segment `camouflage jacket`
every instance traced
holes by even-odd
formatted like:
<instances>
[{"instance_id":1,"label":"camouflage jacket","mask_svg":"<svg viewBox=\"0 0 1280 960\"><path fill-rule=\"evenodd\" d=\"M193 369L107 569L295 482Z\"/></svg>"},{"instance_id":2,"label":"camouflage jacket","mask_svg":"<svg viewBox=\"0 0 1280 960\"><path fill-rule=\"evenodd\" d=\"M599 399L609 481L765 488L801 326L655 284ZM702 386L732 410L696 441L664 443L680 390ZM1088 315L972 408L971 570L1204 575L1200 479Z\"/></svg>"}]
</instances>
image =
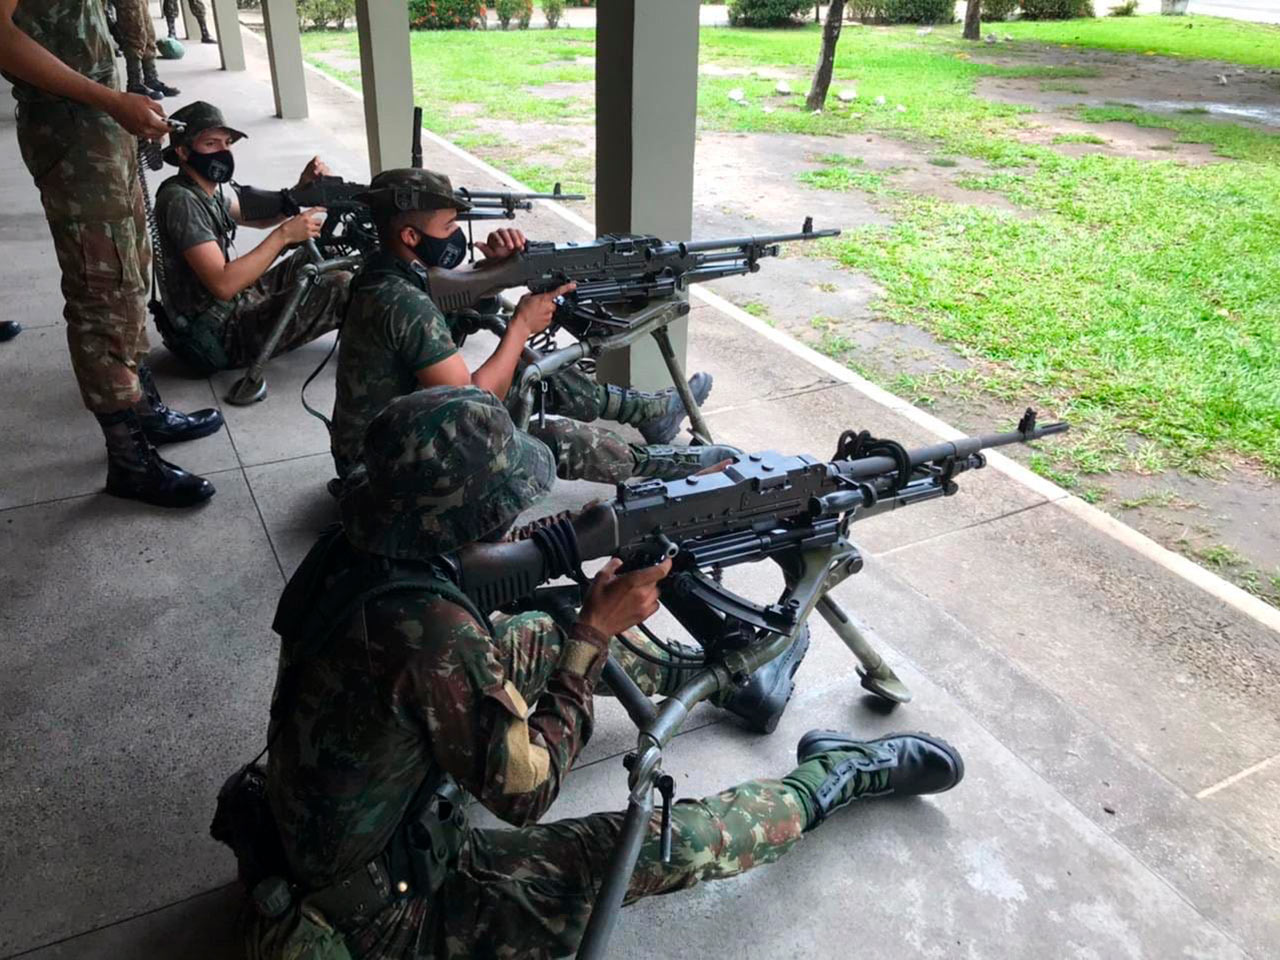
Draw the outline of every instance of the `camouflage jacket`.
<instances>
[{"instance_id":1,"label":"camouflage jacket","mask_svg":"<svg viewBox=\"0 0 1280 960\"><path fill-rule=\"evenodd\" d=\"M331 438L332 451L339 476L346 476L360 459L365 428L387 403L418 388L417 372L451 357L458 350L446 319L428 295L426 275L390 253L379 252L371 256L353 282L340 342Z\"/></svg>"},{"instance_id":2,"label":"camouflage jacket","mask_svg":"<svg viewBox=\"0 0 1280 960\"><path fill-rule=\"evenodd\" d=\"M593 729L592 693L605 661L606 638L579 623L569 635L560 664L551 670L544 693L530 706L508 677L489 631L460 606L424 589L411 589L383 595L367 602L297 669L291 709L274 721L269 762L269 796L295 880L316 889L381 854L431 764L437 764L494 814L518 826L537 820L555 800L564 777ZM282 642L277 686L289 665L299 661L299 640ZM330 590L353 551L347 548L320 578L321 590ZM519 621L542 614L525 614L508 621L497 629L520 628Z\"/></svg>"},{"instance_id":3,"label":"camouflage jacket","mask_svg":"<svg viewBox=\"0 0 1280 960\"><path fill-rule=\"evenodd\" d=\"M116 88L116 74L112 40L109 34L102 0L29 0L18 4L12 16L15 25L65 64L85 76L112 88ZM54 101L62 99L18 78L5 74L12 83L14 99L25 102Z\"/></svg>"}]
</instances>

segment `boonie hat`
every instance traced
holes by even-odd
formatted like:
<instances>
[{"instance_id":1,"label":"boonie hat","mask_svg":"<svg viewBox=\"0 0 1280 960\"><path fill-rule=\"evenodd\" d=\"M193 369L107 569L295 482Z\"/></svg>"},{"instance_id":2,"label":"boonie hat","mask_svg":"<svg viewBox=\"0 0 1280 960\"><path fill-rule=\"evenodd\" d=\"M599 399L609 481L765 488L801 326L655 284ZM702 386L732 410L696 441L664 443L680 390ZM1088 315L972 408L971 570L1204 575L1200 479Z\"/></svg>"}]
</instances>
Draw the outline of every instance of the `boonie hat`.
<instances>
[{"instance_id":1,"label":"boonie hat","mask_svg":"<svg viewBox=\"0 0 1280 960\"><path fill-rule=\"evenodd\" d=\"M169 115L169 119L184 124L186 128L179 132L171 132L169 136L169 144L162 153L163 159L172 165L179 166L182 160L177 156L175 148L179 146L190 147L199 134L211 129L225 129L233 136L233 142L246 138L246 134L230 126L225 122L222 112L216 107L204 101L195 101Z\"/></svg>"},{"instance_id":2,"label":"boonie hat","mask_svg":"<svg viewBox=\"0 0 1280 960\"><path fill-rule=\"evenodd\" d=\"M426 559L452 550L506 527L550 489L555 477L554 457L545 445L514 425L506 409L493 394L473 386L429 388L395 399L371 421L364 439L364 469L351 475L339 506L347 539L357 548L377 555L400 559Z\"/></svg>"},{"instance_id":3,"label":"boonie hat","mask_svg":"<svg viewBox=\"0 0 1280 960\"><path fill-rule=\"evenodd\" d=\"M395 211L421 210L426 211L451 208L463 213L471 209L471 203L456 194L447 175L437 172L415 168L400 168L381 172L372 179L368 191L357 195L355 199L372 207Z\"/></svg>"}]
</instances>

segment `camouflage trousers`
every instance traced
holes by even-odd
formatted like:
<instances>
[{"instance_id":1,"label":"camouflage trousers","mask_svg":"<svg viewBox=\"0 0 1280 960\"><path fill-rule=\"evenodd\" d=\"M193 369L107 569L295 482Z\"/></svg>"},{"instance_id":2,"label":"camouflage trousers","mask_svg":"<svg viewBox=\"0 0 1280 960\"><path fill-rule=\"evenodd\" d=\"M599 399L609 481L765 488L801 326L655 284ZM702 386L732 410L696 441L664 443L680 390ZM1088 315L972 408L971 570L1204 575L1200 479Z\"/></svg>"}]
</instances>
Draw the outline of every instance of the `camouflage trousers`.
<instances>
[{"instance_id":1,"label":"camouflage trousers","mask_svg":"<svg viewBox=\"0 0 1280 960\"><path fill-rule=\"evenodd\" d=\"M163 0L162 5L163 16L167 20L176 20L180 15L180 0ZM206 15L206 8L202 0L189 0L189 5L192 11L200 25L207 28Z\"/></svg>"},{"instance_id":2,"label":"camouflage trousers","mask_svg":"<svg viewBox=\"0 0 1280 960\"><path fill-rule=\"evenodd\" d=\"M470 829L458 866L433 898L412 898L388 907L371 924L346 936L347 947L355 960L410 960L414 958L561 957L575 952L621 832L623 813L604 813L518 829ZM807 820L797 793L779 780L756 780L700 800L681 800L673 806L671 862L661 862L659 819L650 824L627 894L627 902L692 887L700 881L733 877L757 865L773 862L799 843ZM544 614L526 614L495 625L495 652L508 677L531 704L541 697L566 637ZM669 693L679 682L676 672L635 657L615 642L613 654L646 694ZM659 658L664 655L637 633L629 637Z\"/></svg>"},{"instance_id":3,"label":"camouflage trousers","mask_svg":"<svg viewBox=\"0 0 1280 960\"><path fill-rule=\"evenodd\" d=\"M162 332L166 347L202 374L249 366L263 349L296 286L299 270L310 261L302 249L273 267L237 297L230 308L218 304L193 318L174 318ZM287 324L271 356L278 356L337 329L345 313L352 274L345 270L319 275Z\"/></svg>"},{"instance_id":4,"label":"camouflage trousers","mask_svg":"<svg viewBox=\"0 0 1280 960\"><path fill-rule=\"evenodd\" d=\"M114 0L117 17L114 35L125 57L145 61L155 59L157 55L155 30L147 0Z\"/></svg>"},{"instance_id":5,"label":"camouflage trousers","mask_svg":"<svg viewBox=\"0 0 1280 960\"><path fill-rule=\"evenodd\" d=\"M556 465L557 478L567 480L586 480L601 483L616 484L634 476L637 460L633 446L617 433L604 428L570 419L556 417L546 419L545 425L535 416L529 423L528 432L551 449Z\"/></svg>"},{"instance_id":6,"label":"camouflage trousers","mask_svg":"<svg viewBox=\"0 0 1280 960\"><path fill-rule=\"evenodd\" d=\"M18 105L17 134L22 157L40 193L62 275L62 289L71 362L86 408L101 414L125 409L140 398L136 366L149 349L145 330L147 285L151 254L138 175L136 141L106 113L61 100Z\"/></svg>"}]
</instances>

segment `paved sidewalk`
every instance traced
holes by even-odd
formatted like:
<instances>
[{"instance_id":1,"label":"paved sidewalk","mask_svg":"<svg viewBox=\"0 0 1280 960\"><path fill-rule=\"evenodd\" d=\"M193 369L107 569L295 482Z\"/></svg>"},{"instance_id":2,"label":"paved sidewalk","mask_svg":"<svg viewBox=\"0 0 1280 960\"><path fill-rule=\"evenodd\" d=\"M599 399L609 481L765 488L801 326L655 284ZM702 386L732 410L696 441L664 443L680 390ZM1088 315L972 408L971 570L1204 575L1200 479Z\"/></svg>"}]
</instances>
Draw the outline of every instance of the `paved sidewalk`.
<instances>
[{"instance_id":1,"label":"paved sidewalk","mask_svg":"<svg viewBox=\"0 0 1280 960\"><path fill-rule=\"evenodd\" d=\"M916 700L888 716L867 708L845 648L820 622L793 702L774 736L752 737L707 707L697 711L665 761L685 796L788 770L797 736L814 725L873 734L896 728L933 730L963 749L969 773L961 788L932 800L859 806L826 826L783 862L734 880L638 905L624 913L611 956L810 957L1131 958L1273 958L1280 940L1280 762L1280 636L1051 502L1061 495L990 469L963 477L958 496L862 523L855 531L868 564L836 592L914 691ZM0 111L0 277L8 312L28 330L0 349L0 775L1 958L233 958L234 870L229 854L206 835L215 792L227 773L261 747L277 647L268 625L283 581L334 511L322 485L331 474L324 429L297 404L298 387L330 346L322 340L272 364L269 400L252 408L225 407L228 430L165 455L212 478L220 492L199 512L170 514L104 496L102 441L80 404L68 366L52 247L5 111ZM707 415L717 438L745 447L829 454L841 429L862 426L912 445L935 439L924 428L711 306L696 305L691 316L690 366L717 376ZM185 91L172 107L200 97L222 105L249 138L236 152L243 180L268 187L287 183L317 150L350 179L367 175L358 103L310 72L311 120L275 121L263 47L246 33L249 73L221 74L216 49L194 46L164 76ZM625 790L620 758L633 737L615 704L600 701L598 731L555 811L562 816L622 806ZM165 397L180 409L218 403L235 374L190 380L159 346L152 356ZM497 182L432 141L425 161L478 188ZM773 571L761 567L732 570L731 585L760 598L779 588ZM532 236L574 239L566 223L541 209L519 223ZM563 484L547 509L579 504L599 487ZM308 395L321 410L332 404L331 371ZM247 229L238 239L242 253L257 241Z\"/></svg>"}]
</instances>

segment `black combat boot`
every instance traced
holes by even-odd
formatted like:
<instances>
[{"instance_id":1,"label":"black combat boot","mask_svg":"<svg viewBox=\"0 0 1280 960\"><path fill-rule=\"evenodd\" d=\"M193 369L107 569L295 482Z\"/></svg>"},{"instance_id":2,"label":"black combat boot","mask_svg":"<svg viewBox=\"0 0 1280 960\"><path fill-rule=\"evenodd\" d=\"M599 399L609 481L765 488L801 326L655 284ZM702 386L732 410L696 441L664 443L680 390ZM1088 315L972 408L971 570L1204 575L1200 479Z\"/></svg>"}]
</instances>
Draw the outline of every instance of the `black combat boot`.
<instances>
[{"instance_id":1,"label":"black combat boot","mask_svg":"<svg viewBox=\"0 0 1280 960\"><path fill-rule=\"evenodd\" d=\"M156 446L201 438L212 434L223 428L224 420L220 411L212 408L201 409L189 414L178 412L168 408L161 398L150 370L145 364L140 364L137 375L144 395L134 409L148 440Z\"/></svg>"},{"instance_id":2,"label":"black combat boot","mask_svg":"<svg viewBox=\"0 0 1280 960\"><path fill-rule=\"evenodd\" d=\"M126 88L127 92L148 97L154 100L163 99L164 95L147 87L144 82L141 62L136 58L125 56L126 72Z\"/></svg>"},{"instance_id":3,"label":"black combat boot","mask_svg":"<svg viewBox=\"0 0 1280 960\"><path fill-rule=\"evenodd\" d=\"M13 339L21 332L22 328L18 322L14 321L0 321L0 342L5 342Z\"/></svg>"},{"instance_id":4,"label":"black combat boot","mask_svg":"<svg viewBox=\"0 0 1280 960\"><path fill-rule=\"evenodd\" d=\"M801 792L810 810L810 830L835 811L855 800L889 796L910 796L943 792L956 786L964 776L964 763L956 749L942 740L923 733L897 734L869 741L862 741L837 731L811 730L797 744L797 760L802 765L782 779L784 783Z\"/></svg>"},{"instance_id":5,"label":"black combat boot","mask_svg":"<svg viewBox=\"0 0 1280 960\"><path fill-rule=\"evenodd\" d=\"M673 387L652 393L608 385L600 418L635 426L649 444L668 444L677 434L680 424L687 414L680 396ZM687 382L697 406L701 406L709 394L713 383L712 375L705 373L696 373Z\"/></svg>"},{"instance_id":6,"label":"black combat boot","mask_svg":"<svg viewBox=\"0 0 1280 960\"><path fill-rule=\"evenodd\" d=\"M164 83L159 78L154 60L144 60L142 64L143 74L143 85L150 90L160 94L164 97L172 97L180 94L180 90Z\"/></svg>"},{"instance_id":7,"label":"black combat boot","mask_svg":"<svg viewBox=\"0 0 1280 960\"><path fill-rule=\"evenodd\" d=\"M726 460L732 460L742 453L736 448L725 445L659 445L641 446L631 445L636 461L633 476L672 480L684 478Z\"/></svg>"},{"instance_id":8,"label":"black combat boot","mask_svg":"<svg viewBox=\"0 0 1280 960\"><path fill-rule=\"evenodd\" d=\"M810 634L808 624L800 627L791 645L777 657L757 670L744 686L733 690L727 695L722 694L715 699L716 705L742 718L750 729L763 733L773 733L795 689L794 676L809 648Z\"/></svg>"},{"instance_id":9,"label":"black combat boot","mask_svg":"<svg viewBox=\"0 0 1280 960\"><path fill-rule=\"evenodd\" d=\"M166 17L168 36L169 39L177 39L176 28L176 17Z\"/></svg>"},{"instance_id":10,"label":"black combat boot","mask_svg":"<svg viewBox=\"0 0 1280 960\"><path fill-rule=\"evenodd\" d=\"M139 416L130 408L116 413L96 415L104 433L108 454L108 468L106 492L115 496L138 500L160 507L188 507L203 502L214 495L215 489L209 481L189 473L160 458L144 433Z\"/></svg>"},{"instance_id":11,"label":"black combat boot","mask_svg":"<svg viewBox=\"0 0 1280 960\"><path fill-rule=\"evenodd\" d=\"M202 19L199 24L201 35L201 42L205 44L214 44L218 41L211 35L205 22Z\"/></svg>"}]
</instances>

